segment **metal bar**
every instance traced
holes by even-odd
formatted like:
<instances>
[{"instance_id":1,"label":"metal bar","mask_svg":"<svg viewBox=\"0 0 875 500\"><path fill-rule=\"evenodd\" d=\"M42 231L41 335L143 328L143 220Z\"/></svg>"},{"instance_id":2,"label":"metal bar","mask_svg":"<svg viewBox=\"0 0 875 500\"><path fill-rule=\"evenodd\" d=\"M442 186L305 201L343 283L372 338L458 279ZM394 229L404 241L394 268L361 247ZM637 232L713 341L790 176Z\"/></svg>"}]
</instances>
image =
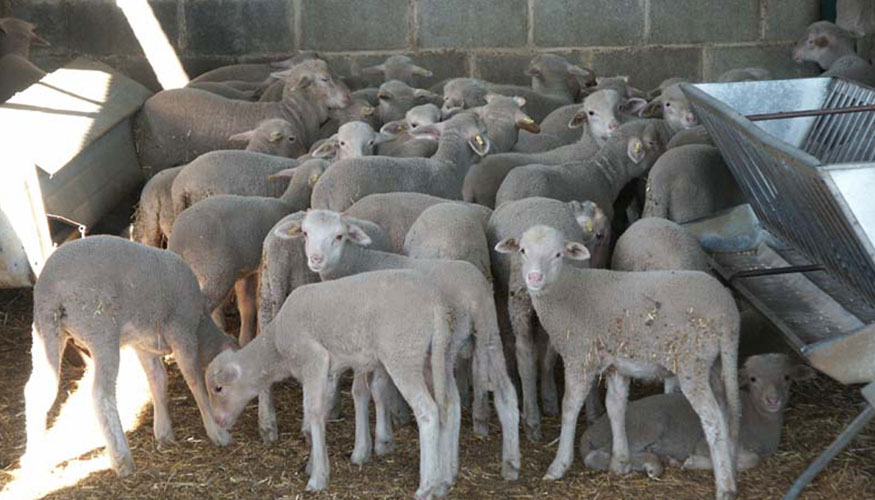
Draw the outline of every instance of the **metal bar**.
<instances>
[{"instance_id":1,"label":"metal bar","mask_svg":"<svg viewBox=\"0 0 875 500\"><path fill-rule=\"evenodd\" d=\"M770 113L745 115L749 121L758 121L784 119L814 116L842 114L860 112L875 111L875 105L862 105L860 106L851 106L842 108L820 109L803 110L797 111Z\"/></svg>"},{"instance_id":2,"label":"metal bar","mask_svg":"<svg viewBox=\"0 0 875 500\"><path fill-rule=\"evenodd\" d=\"M794 500L798 498L802 491L850 442L855 437L859 434L862 430L875 416L875 409L867 403L865 408L845 429L825 451L813 462L809 466L796 480L791 488L784 497L784 500Z\"/></svg>"},{"instance_id":3,"label":"metal bar","mask_svg":"<svg viewBox=\"0 0 875 500\"><path fill-rule=\"evenodd\" d=\"M808 265L788 266L776 268L754 269L739 271L731 275L728 279L731 282L736 279L787 274L796 273L802 273L816 271L824 271L825 269L822 265L816 264Z\"/></svg>"}]
</instances>

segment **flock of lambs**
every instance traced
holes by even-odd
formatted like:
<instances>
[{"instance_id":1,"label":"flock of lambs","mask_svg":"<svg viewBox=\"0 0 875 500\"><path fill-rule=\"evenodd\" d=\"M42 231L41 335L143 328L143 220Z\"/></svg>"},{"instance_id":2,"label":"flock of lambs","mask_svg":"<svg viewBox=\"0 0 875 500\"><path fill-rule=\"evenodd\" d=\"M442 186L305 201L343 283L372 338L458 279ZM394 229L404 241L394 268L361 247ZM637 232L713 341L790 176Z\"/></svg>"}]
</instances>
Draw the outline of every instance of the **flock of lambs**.
<instances>
[{"instance_id":1,"label":"flock of lambs","mask_svg":"<svg viewBox=\"0 0 875 500\"><path fill-rule=\"evenodd\" d=\"M96 366L94 395L114 471L124 477L136 468L118 417L115 395L120 345L133 345L148 376L154 405L154 436L158 442L173 442L162 356L172 354L196 401L208 436L217 446L230 443L229 430L247 403L257 396L261 437L273 442L278 436L270 385L291 376L303 384L304 432L311 442L308 491L327 488L329 476L325 429L342 372L354 371L355 444L351 460L359 465L392 450L393 425L416 420L420 439L419 500L446 495L459 473L460 407L470 405L475 433L486 434L491 416L489 391L502 429L502 476L513 481L520 474L519 407L528 440L541 441L540 414L562 414L556 457L543 478L560 480L573 463L577 417L585 401L587 425L578 445L584 466L622 474L638 470L657 478L666 464L714 469L717 499L736 498L736 474L777 449L790 382L811 376L811 370L778 353L751 357L738 369L740 310L730 291L709 273L706 256L695 238L679 224L745 202L720 155L690 109L676 78L645 94L620 77L602 77L549 53L530 61L531 89L458 77L422 90L415 85L432 74L403 55L364 71L384 74L380 88L362 88L362 77L339 77L314 53L302 53L282 62L222 67L195 78L187 88L161 91L146 102L134 125L140 163L152 176L142 191L131 240L99 235L64 244L52 254L34 288L33 372L25 388L27 447L22 466L32 466L45 442L46 415L55 398L64 346L69 338L90 353ZM795 60L818 62L829 73L873 85L875 69L853 53L853 40L834 24L814 23L794 51ZM665 393L627 403L631 378L665 382ZM224 307L234 295L241 322L239 341L224 333ZM721 82L770 78L765 68L744 68L722 75ZM553 370L559 357L564 365L564 393L560 403ZM368 407L372 398L376 407L375 437L371 436ZM603 405L597 387L602 376L608 388Z\"/></svg>"}]
</instances>

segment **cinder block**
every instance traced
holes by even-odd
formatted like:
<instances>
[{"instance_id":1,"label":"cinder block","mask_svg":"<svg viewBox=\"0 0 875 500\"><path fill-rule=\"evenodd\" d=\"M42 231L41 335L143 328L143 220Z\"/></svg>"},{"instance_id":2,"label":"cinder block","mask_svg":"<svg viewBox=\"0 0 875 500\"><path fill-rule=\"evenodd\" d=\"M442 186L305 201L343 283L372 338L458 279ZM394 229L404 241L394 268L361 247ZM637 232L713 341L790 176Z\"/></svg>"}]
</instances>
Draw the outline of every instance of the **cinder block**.
<instances>
[{"instance_id":1,"label":"cinder block","mask_svg":"<svg viewBox=\"0 0 875 500\"><path fill-rule=\"evenodd\" d=\"M526 0L421 0L419 11L419 46L425 48L444 48L516 47L525 45L527 41L527 28L528 8Z\"/></svg>"},{"instance_id":2,"label":"cinder block","mask_svg":"<svg viewBox=\"0 0 875 500\"><path fill-rule=\"evenodd\" d=\"M792 44L785 44L772 46L736 47L720 47L706 48L706 64L704 70L705 81L714 81L724 72L731 69L755 66L761 66L771 71L774 78L794 78L817 75L819 71L814 63L798 64L793 61L791 56Z\"/></svg>"},{"instance_id":3,"label":"cinder block","mask_svg":"<svg viewBox=\"0 0 875 500\"><path fill-rule=\"evenodd\" d=\"M191 54L216 55L235 55L244 52L244 44L238 37L238 30L240 23L241 2L233 0L186 0L184 7L184 12L187 31L187 38L185 46L186 53Z\"/></svg>"},{"instance_id":4,"label":"cinder block","mask_svg":"<svg viewBox=\"0 0 875 500\"><path fill-rule=\"evenodd\" d=\"M79 53L95 55L142 55L142 49L122 11L112 1L100 0L66 2L66 16L70 25L68 43L71 50ZM170 42L174 47L178 45L177 10L175 1L154 1L149 4Z\"/></svg>"},{"instance_id":5,"label":"cinder block","mask_svg":"<svg viewBox=\"0 0 875 500\"><path fill-rule=\"evenodd\" d=\"M493 83L510 84L528 86L531 82L531 77L525 74L525 70L529 62L537 53L512 54L488 53L474 55L473 76Z\"/></svg>"},{"instance_id":6,"label":"cinder block","mask_svg":"<svg viewBox=\"0 0 875 500\"><path fill-rule=\"evenodd\" d=\"M759 36L759 0L650 0L651 42L658 44L716 42L740 42L757 40Z\"/></svg>"},{"instance_id":7,"label":"cinder block","mask_svg":"<svg viewBox=\"0 0 875 500\"><path fill-rule=\"evenodd\" d=\"M46 56L58 54L64 54L68 52L67 42L69 27L63 4L53 1L32 0L32 1L15 3L7 10L9 15L28 21L36 25L37 34L48 41L52 46L46 47L31 46L32 56L42 55Z\"/></svg>"},{"instance_id":8,"label":"cinder block","mask_svg":"<svg viewBox=\"0 0 875 500\"><path fill-rule=\"evenodd\" d=\"M594 51L585 59L598 76L629 76L631 85L646 91L656 87L663 80L673 77L685 77L693 81L698 81L701 77L701 70L702 50L698 48L685 48L651 47L647 48L608 49Z\"/></svg>"},{"instance_id":9,"label":"cinder block","mask_svg":"<svg viewBox=\"0 0 875 500\"><path fill-rule=\"evenodd\" d=\"M645 14L643 0L584 1L578 0L541 0L534 3L534 43L540 47L561 46L605 46L632 45L641 43L643 37Z\"/></svg>"},{"instance_id":10,"label":"cinder block","mask_svg":"<svg viewBox=\"0 0 875 500\"><path fill-rule=\"evenodd\" d=\"M345 51L391 49L407 48L408 16L408 0L302 0L301 15L302 49L333 51Z\"/></svg>"},{"instance_id":11,"label":"cinder block","mask_svg":"<svg viewBox=\"0 0 875 500\"><path fill-rule=\"evenodd\" d=\"M801 38L810 24L820 19L820 0L766 0L766 26L765 37L769 40L795 40Z\"/></svg>"},{"instance_id":12,"label":"cinder block","mask_svg":"<svg viewBox=\"0 0 875 500\"><path fill-rule=\"evenodd\" d=\"M294 16L292 4L284 0L249 0L243 3L240 19L240 34L245 53L288 53L294 51Z\"/></svg>"}]
</instances>

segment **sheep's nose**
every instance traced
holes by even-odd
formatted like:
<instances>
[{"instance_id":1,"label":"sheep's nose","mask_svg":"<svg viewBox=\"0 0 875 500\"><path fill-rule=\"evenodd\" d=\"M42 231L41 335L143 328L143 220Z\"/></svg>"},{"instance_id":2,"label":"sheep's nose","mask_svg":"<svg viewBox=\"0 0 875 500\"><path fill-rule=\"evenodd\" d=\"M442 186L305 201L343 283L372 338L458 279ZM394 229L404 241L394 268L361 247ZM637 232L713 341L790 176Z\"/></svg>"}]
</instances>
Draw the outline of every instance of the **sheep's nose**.
<instances>
[{"instance_id":1,"label":"sheep's nose","mask_svg":"<svg viewBox=\"0 0 875 500\"><path fill-rule=\"evenodd\" d=\"M527 281L530 283L534 284L538 284L542 282L543 278L543 274L539 272L530 272L527 276Z\"/></svg>"},{"instance_id":2,"label":"sheep's nose","mask_svg":"<svg viewBox=\"0 0 875 500\"><path fill-rule=\"evenodd\" d=\"M616 121L612 121L608 126L608 130L612 132L615 131L619 128L619 123Z\"/></svg>"},{"instance_id":3,"label":"sheep's nose","mask_svg":"<svg viewBox=\"0 0 875 500\"><path fill-rule=\"evenodd\" d=\"M689 112L686 116L686 122L689 124L694 125L697 123L697 119L695 115Z\"/></svg>"},{"instance_id":4,"label":"sheep's nose","mask_svg":"<svg viewBox=\"0 0 875 500\"><path fill-rule=\"evenodd\" d=\"M766 398L766 402L771 406L778 406L780 402L780 398L779 398L775 396L769 396L767 397Z\"/></svg>"},{"instance_id":5,"label":"sheep's nose","mask_svg":"<svg viewBox=\"0 0 875 500\"><path fill-rule=\"evenodd\" d=\"M324 257L321 255L315 254L310 256L310 262L314 264L320 264L324 261Z\"/></svg>"}]
</instances>

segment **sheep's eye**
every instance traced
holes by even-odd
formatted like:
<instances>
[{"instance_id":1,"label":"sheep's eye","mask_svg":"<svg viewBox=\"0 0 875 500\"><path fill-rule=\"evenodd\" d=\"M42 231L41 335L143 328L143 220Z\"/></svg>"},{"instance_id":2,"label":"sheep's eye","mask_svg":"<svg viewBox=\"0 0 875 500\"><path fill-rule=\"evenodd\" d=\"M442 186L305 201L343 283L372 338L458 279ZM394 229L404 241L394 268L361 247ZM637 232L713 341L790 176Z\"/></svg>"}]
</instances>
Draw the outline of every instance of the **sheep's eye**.
<instances>
[{"instance_id":1,"label":"sheep's eye","mask_svg":"<svg viewBox=\"0 0 875 500\"><path fill-rule=\"evenodd\" d=\"M341 147L346 146L346 142L345 141L341 141L340 144Z\"/></svg>"},{"instance_id":2,"label":"sheep's eye","mask_svg":"<svg viewBox=\"0 0 875 500\"><path fill-rule=\"evenodd\" d=\"M602 239L604 236L604 234L602 233L597 233L596 236L597 239Z\"/></svg>"},{"instance_id":3,"label":"sheep's eye","mask_svg":"<svg viewBox=\"0 0 875 500\"><path fill-rule=\"evenodd\" d=\"M589 112L588 110L588 115L591 116L595 116L595 112L590 110Z\"/></svg>"},{"instance_id":4,"label":"sheep's eye","mask_svg":"<svg viewBox=\"0 0 875 500\"><path fill-rule=\"evenodd\" d=\"M214 392L217 393L221 393L223 388L222 386L217 386L214 388Z\"/></svg>"},{"instance_id":5,"label":"sheep's eye","mask_svg":"<svg viewBox=\"0 0 875 500\"><path fill-rule=\"evenodd\" d=\"M524 248L521 248L520 251L521 254L525 254L526 253Z\"/></svg>"},{"instance_id":6,"label":"sheep's eye","mask_svg":"<svg viewBox=\"0 0 875 500\"><path fill-rule=\"evenodd\" d=\"M556 253L555 256L555 258L559 258L563 255L560 253Z\"/></svg>"},{"instance_id":7,"label":"sheep's eye","mask_svg":"<svg viewBox=\"0 0 875 500\"><path fill-rule=\"evenodd\" d=\"M290 136L289 139L290 142L295 142L296 138L294 136Z\"/></svg>"},{"instance_id":8,"label":"sheep's eye","mask_svg":"<svg viewBox=\"0 0 875 500\"><path fill-rule=\"evenodd\" d=\"M756 383L757 379L756 377L750 377L750 382L752 383Z\"/></svg>"},{"instance_id":9,"label":"sheep's eye","mask_svg":"<svg viewBox=\"0 0 875 500\"><path fill-rule=\"evenodd\" d=\"M665 102L664 106L667 107L671 107L671 103L669 102Z\"/></svg>"},{"instance_id":10,"label":"sheep's eye","mask_svg":"<svg viewBox=\"0 0 875 500\"><path fill-rule=\"evenodd\" d=\"M343 239L343 235L342 234L338 234L335 239L337 241L341 241Z\"/></svg>"},{"instance_id":11,"label":"sheep's eye","mask_svg":"<svg viewBox=\"0 0 875 500\"><path fill-rule=\"evenodd\" d=\"M784 378L785 382L790 382L790 377L789 375L785 375Z\"/></svg>"},{"instance_id":12,"label":"sheep's eye","mask_svg":"<svg viewBox=\"0 0 875 500\"><path fill-rule=\"evenodd\" d=\"M412 128L415 128L419 126L419 124L417 123L412 123L410 124Z\"/></svg>"},{"instance_id":13,"label":"sheep's eye","mask_svg":"<svg viewBox=\"0 0 875 500\"><path fill-rule=\"evenodd\" d=\"M326 76L327 77L323 77L322 76L321 81L325 82L329 82L330 80L330 78Z\"/></svg>"},{"instance_id":14,"label":"sheep's eye","mask_svg":"<svg viewBox=\"0 0 875 500\"><path fill-rule=\"evenodd\" d=\"M370 140L368 143L369 146L373 146L374 144L374 140Z\"/></svg>"},{"instance_id":15,"label":"sheep's eye","mask_svg":"<svg viewBox=\"0 0 875 500\"><path fill-rule=\"evenodd\" d=\"M308 233L306 232L302 232L303 237L306 238L308 237Z\"/></svg>"}]
</instances>

